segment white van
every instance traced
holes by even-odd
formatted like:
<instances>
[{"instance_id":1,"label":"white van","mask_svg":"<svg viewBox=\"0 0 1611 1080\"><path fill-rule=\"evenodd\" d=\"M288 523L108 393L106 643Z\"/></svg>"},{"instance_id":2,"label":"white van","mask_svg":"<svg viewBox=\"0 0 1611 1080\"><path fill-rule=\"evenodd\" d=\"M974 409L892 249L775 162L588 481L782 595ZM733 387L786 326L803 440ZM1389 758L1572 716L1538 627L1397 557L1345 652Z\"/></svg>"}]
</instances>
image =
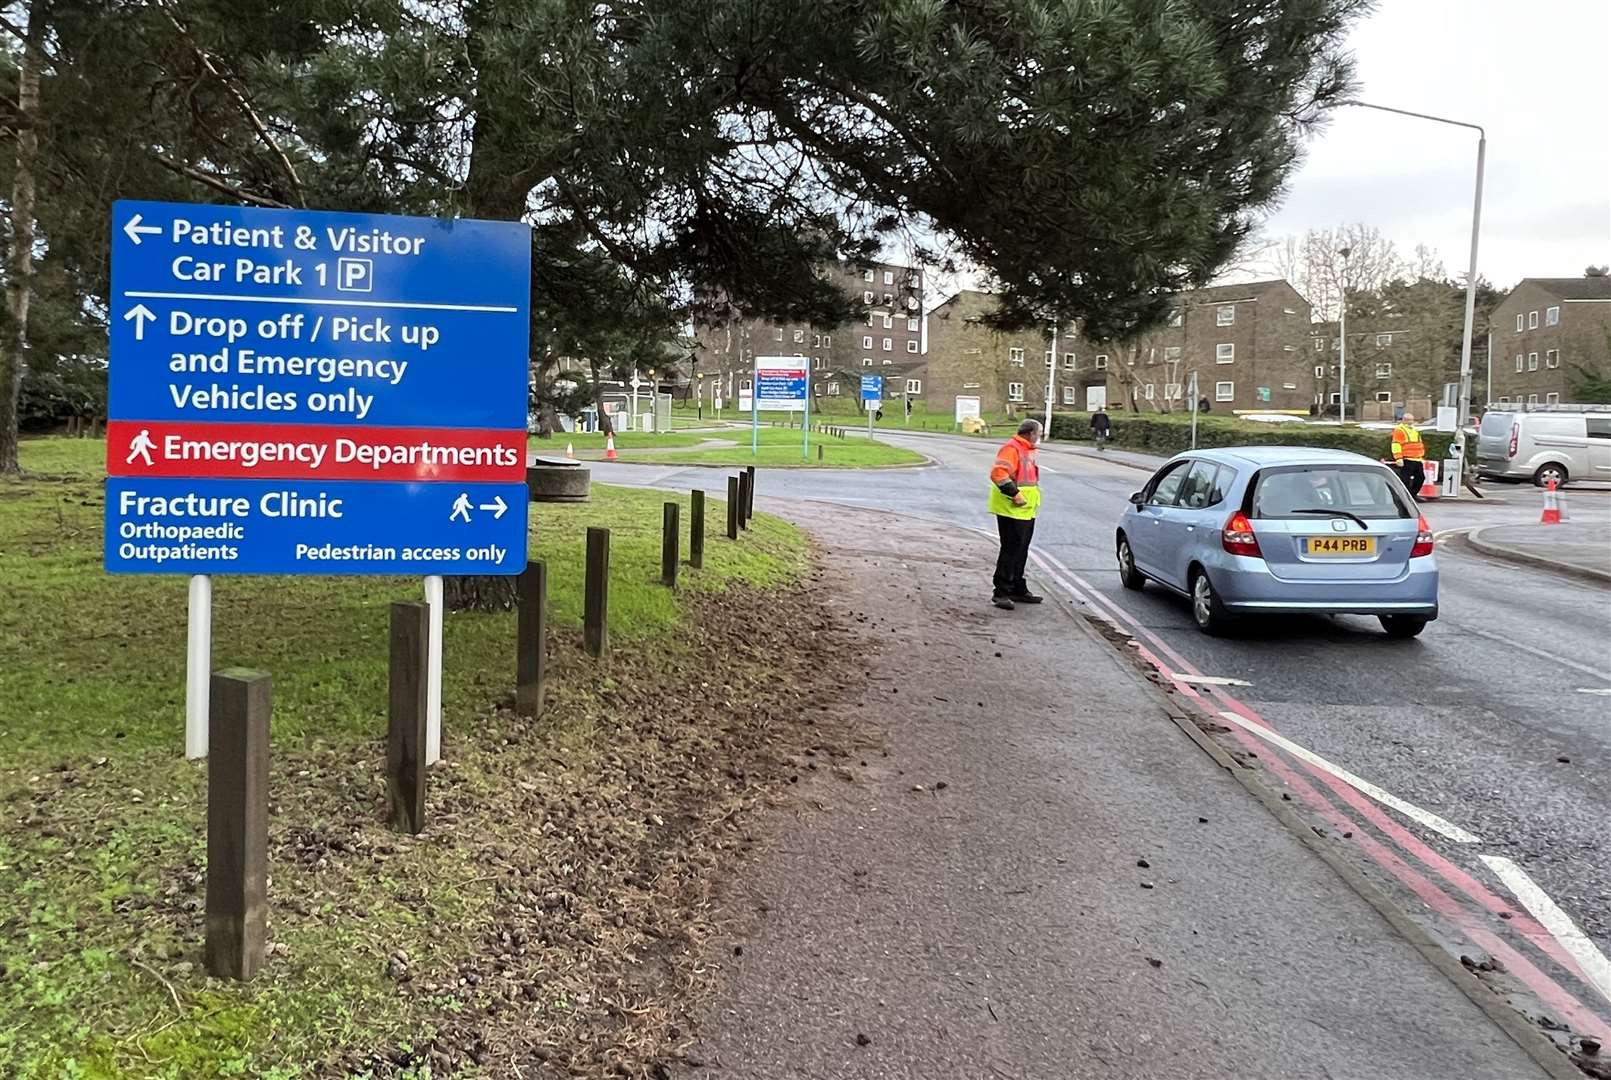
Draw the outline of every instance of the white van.
<instances>
[{"instance_id":1,"label":"white van","mask_svg":"<svg viewBox=\"0 0 1611 1080\"><path fill-rule=\"evenodd\" d=\"M1499 479L1528 480L1544 487L1552 478L1559 487L1575 480L1611 481L1611 412L1547 412L1490 410L1484 414L1478 431L1477 450L1479 475Z\"/></svg>"}]
</instances>

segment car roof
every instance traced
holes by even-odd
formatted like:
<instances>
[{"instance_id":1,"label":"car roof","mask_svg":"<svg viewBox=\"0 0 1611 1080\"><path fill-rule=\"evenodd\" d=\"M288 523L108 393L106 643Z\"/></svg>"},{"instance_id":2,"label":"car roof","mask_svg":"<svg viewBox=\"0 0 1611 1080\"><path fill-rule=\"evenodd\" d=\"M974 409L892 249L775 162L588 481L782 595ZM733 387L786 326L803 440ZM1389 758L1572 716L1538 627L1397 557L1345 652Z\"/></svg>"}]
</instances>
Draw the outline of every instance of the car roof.
<instances>
[{"instance_id":1,"label":"car roof","mask_svg":"<svg viewBox=\"0 0 1611 1080\"><path fill-rule=\"evenodd\" d=\"M1176 457L1196 457L1238 467L1251 466L1257 467L1322 464L1379 465L1378 461L1350 451L1325 448L1269 445L1205 449L1185 452Z\"/></svg>"}]
</instances>

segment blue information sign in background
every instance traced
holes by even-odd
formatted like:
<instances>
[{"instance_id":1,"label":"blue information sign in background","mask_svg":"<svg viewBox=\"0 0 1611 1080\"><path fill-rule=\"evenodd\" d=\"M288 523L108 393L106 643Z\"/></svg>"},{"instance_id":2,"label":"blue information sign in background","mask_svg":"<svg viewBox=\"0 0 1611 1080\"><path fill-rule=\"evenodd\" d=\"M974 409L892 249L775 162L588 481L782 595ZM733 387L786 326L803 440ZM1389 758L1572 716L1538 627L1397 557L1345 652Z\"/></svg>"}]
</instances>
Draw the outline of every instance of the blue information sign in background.
<instances>
[{"instance_id":1,"label":"blue information sign in background","mask_svg":"<svg viewBox=\"0 0 1611 1080\"><path fill-rule=\"evenodd\" d=\"M113 418L525 429L527 415L531 232L525 224L221 206L118 201L113 212L110 398Z\"/></svg>"},{"instance_id":2,"label":"blue information sign in background","mask_svg":"<svg viewBox=\"0 0 1611 1080\"><path fill-rule=\"evenodd\" d=\"M122 573L243 574L386 574L405 576L518 573L527 562L526 513L528 490L524 484L375 483L113 478L107 483L106 569Z\"/></svg>"},{"instance_id":3,"label":"blue information sign in background","mask_svg":"<svg viewBox=\"0 0 1611 1080\"><path fill-rule=\"evenodd\" d=\"M861 375L860 380L860 395L862 401L878 401L882 400L883 377L876 375Z\"/></svg>"},{"instance_id":4,"label":"blue information sign in background","mask_svg":"<svg viewBox=\"0 0 1611 1080\"><path fill-rule=\"evenodd\" d=\"M221 206L119 201L113 211L109 429L105 566L119 573L390 574L517 574L526 566L527 489L523 483L529 372L530 230L525 224ZM343 455L376 462L374 480L339 478ZM264 479L264 465L295 469L296 480Z\"/></svg>"}]
</instances>

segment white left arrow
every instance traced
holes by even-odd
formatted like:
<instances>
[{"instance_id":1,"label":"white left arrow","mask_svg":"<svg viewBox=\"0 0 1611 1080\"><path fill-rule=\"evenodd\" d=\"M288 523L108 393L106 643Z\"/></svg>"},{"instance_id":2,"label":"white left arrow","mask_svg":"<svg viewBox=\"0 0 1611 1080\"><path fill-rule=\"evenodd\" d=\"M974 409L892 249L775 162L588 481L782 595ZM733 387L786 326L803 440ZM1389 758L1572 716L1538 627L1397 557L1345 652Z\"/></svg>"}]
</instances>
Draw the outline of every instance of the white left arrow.
<instances>
[{"instance_id":1,"label":"white left arrow","mask_svg":"<svg viewBox=\"0 0 1611 1080\"><path fill-rule=\"evenodd\" d=\"M138 304L124 315L124 321L135 320L135 325L134 329L136 340L143 340L143 332L147 323L156 319L156 315L143 304Z\"/></svg>"},{"instance_id":2,"label":"white left arrow","mask_svg":"<svg viewBox=\"0 0 1611 1080\"><path fill-rule=\"evenodd\" d=\"M156 226L141 225L142 217L138 212L125 223L124 230L134 244L138 245L142 243L141 234L162 234L163 228Z\"/></svg>"},{"instance_id":3,"label":"white left arrow","mask_svg":"<svg viewBox=\"0 0 1611 1080\"><path fill-rule=\"evenodd\" d=\"M494 519L500 519L508 509L508 505L500 496L496 496L491 504L479 504L477 508L484 511L493 511Z\"/></svg>"}]
</instances>

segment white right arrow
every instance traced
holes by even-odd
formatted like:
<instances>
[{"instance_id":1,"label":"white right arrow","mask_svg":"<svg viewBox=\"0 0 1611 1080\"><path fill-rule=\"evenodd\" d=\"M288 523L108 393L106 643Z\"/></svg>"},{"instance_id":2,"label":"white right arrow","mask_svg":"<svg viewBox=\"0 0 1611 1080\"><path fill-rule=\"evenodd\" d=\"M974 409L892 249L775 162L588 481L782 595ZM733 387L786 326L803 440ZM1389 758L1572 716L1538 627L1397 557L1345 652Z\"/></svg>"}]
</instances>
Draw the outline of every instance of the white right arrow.
<instances>
[{"instance_id":1,"label":"white right arrow","mask_svg":"<svg viewBox=\"0 0 1611 1080\"><path fill-rule=\"evenodd\" d=\"M479 504L477 508L486 511L493 511L495 520L500 519L508 509L508 504L499 496L495 496L493 503L489 504Z\"/></svg>"},{"instance_id":2,"label":"white right arrow","mask_svg":"<svg viewBox=\"0 0 1611 1080\"><path fill-rule=\"evenodd\" d=\"M147 322L155 320L157 316L143 304L138 304L124 315L124 321L135 320L135 325L134 329L136 340L143 340L143 332Z\"/></svg>"},{"instance_id":3,"label":"white right arrow","mask_svg":"<svg viewBox=\"0 0 1611 1080\"><path fill-rule=\"evenodd\" d=\"M124 230L134 244L138 245L142 243L141 234L160 234L164 231L161 227L141 225L142 217L139 213L135 213L125 224Z\"/></svg>"}]
</instances>

